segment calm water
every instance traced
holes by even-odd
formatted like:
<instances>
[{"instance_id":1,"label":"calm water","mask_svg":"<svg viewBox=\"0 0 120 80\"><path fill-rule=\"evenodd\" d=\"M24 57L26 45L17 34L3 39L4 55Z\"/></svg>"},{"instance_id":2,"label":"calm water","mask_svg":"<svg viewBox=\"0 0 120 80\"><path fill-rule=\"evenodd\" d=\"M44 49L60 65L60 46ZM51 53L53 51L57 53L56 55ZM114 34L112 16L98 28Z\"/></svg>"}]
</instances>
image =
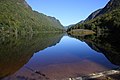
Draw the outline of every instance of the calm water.
<instances>
[{"instance_id":1,"label":"calm water","mask_svg":"<svg viewBox=\"0 0 120 80\"><path fill-rule=\"evenodd\" d=\"M26 38L27 37L22 38L8 39L1 39L3 42L0 48L1 50L0 61L0 76L2 80L35 80L33 79L40 80L47 80L62 79L72 77L76 77L86 75L94 72L98 72L106 70L111 70L109 69L117 68L118 66L111 63L105 56L102 52L98 51L92 47L88 43L83 40L78 39L62 34L55 34L48 35L44 34L46 35L42 35L34 37L34 36ZM7 51L5 50L2 49L7 49ZM7 45L7 46L4 45L8 44ZM7 42L5 41L8 40Z\"/></svg>"}]
</instances>

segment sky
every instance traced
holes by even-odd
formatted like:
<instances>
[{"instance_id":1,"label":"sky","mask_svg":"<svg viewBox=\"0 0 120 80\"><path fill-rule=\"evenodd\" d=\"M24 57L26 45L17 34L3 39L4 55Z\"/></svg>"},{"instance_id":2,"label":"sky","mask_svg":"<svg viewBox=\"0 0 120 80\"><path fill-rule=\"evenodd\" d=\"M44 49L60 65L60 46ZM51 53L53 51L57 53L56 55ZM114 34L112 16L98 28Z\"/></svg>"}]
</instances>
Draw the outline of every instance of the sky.
<instances>
[{"instance_id":1,"label":"sky","mask_svg":"<svg viewBox=\"0 0 120 80\"><path fill-rule=\"evenodd\" d=\"M82 20L86 19L90 14L96 10L104 7L109 1L110 0L36 0L38 1L34 0L27 0L27 2L32 8L32 9L41 13L44 13L45 15L52 16L56 18L60 21L62 25L66 26L80 22Z\"/></svg>"}]
</instances>

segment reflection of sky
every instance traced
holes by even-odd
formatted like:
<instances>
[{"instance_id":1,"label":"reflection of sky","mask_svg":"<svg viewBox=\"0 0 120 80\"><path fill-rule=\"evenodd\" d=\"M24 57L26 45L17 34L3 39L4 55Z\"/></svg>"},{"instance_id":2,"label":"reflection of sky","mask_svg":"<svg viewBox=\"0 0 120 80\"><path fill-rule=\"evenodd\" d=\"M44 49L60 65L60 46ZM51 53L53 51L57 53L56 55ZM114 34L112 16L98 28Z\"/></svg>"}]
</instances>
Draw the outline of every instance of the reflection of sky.
<instances>
[{"instance_id":1,"label":"reflection of sky","mask_svg":"<svg viewBox=\"0 0 120 80\"><path fill-rule=\"evenodd\" d=\"M41 67L57 64L69 63L73 63L82 62L83 60L87 60L91 62L91 61L104 67L111 68L116 67L108 61L102 53L99 53L91 49L86 43L81 41L74 38L71 38L67 36L64 36L58 44L54 46L46 48L45 50L35 53L34 55L28 63L27 66L30 66L35 68L39 67L39 68Z\"/></svg>"}]
</instances>

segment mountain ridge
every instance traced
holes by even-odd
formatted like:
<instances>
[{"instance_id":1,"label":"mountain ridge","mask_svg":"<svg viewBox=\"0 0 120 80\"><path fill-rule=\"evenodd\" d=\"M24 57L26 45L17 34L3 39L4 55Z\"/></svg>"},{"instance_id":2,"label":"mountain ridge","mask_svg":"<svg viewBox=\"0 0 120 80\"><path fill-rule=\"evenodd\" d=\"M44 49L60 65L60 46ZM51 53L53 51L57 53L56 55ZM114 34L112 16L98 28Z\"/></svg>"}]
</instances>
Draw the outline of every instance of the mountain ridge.
<instances>
[{"instance_id":1,"label":"mountain ridge","mask_svg":"<svg viewBox=\"0 0 120 80\"><path fill-rule=\"evenodd\" d=\"M111 11L115 9L120 8L120 0L110 0L107 4L96 16L96 17L100 15Z\"/></svg>"}]
</instances>

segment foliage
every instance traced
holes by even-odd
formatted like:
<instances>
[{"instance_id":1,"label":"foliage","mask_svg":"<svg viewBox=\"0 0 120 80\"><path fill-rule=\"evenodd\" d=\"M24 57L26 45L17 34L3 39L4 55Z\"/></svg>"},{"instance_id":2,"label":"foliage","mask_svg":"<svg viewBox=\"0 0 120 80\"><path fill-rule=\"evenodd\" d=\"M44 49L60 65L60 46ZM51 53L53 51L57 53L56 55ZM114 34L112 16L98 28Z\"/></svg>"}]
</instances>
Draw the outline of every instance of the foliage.
<instances>
[{"instance_id":1,"label":"foliage","mask_svg":"<svg viewBox=\"0 0 120 80\"><path fill-rule=\"evenodd\" d=\"M26 0L0 0L0 33L13 33L18 34L31 33L35 32L48 31L56 31L63 30L63 27L58 20L54 18L54 19L41 13L35 12L37 11L32 11L31 7L24 1Z\"/></svg>"}]
</instances>

